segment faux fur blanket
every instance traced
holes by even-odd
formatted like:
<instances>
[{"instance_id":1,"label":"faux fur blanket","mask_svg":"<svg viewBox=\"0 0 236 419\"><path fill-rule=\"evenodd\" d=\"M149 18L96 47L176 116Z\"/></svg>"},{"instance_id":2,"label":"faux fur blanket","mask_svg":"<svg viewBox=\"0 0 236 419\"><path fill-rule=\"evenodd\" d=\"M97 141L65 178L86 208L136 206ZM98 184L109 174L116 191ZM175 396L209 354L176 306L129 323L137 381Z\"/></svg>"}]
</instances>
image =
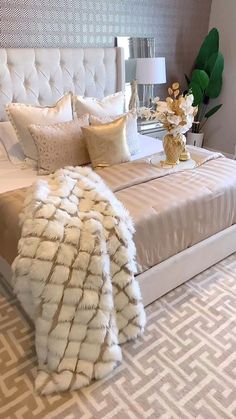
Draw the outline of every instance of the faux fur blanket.
<instances>
[{"instance_id":1,"label":"faux fur blanket","mask_svg":"<svg viewBox=\"0 0 236 419\"><path fill-rule=\"evenodd\" d=\"M135 260L135 248L132 237L134 230L132 222L126 210L104 183L98 175L88 168L69 168L58 171L45 180L38 180L29 190L21 216L22 234L18 247L18 255L13 264L13 279L14 289L25 310L34 321L36 332L35 342L38 361L38 369L35 385L39 393L46 394L61 391L78 389L89 384L94 379L99 379L111 372L122 358L121 350L119 344L137 337L142 333L145 323L145 314L141 299L139 287L134 277L136 267Z\"/></svg>"}]
</instances>

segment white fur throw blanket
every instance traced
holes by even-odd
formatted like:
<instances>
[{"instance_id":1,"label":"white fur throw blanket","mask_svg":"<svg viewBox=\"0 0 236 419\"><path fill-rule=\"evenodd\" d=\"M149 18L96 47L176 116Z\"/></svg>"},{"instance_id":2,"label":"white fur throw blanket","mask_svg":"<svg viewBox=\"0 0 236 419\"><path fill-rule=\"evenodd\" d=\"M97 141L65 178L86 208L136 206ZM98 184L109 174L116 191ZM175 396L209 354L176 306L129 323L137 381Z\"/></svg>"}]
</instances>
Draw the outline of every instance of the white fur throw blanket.
<instances>
[{"instance_id":1,"label":"white fur throw blanket","mask_svg":"<svg viewBox=\"0 0 236 419\"><path fill-rule=\"evenodd\" d=\"M44 180L38 180L29 190L21 216L22 234L18 247L18 255L13 264L13 278L14 290L24 309L34 321L36 332L35 342L38 361L38 369L35 385L39 393L44 394L68 390L74 390L87 385L94 379L100 379L113 370L122 357L119 344L136 337L142 333L145 323L145 315L138 284L134 278L135 268L135 248L132 237L134 231L131 219L123 206L106 186L99 176L90 169L78 167L74 168L69 167L58 171Z\"/></svg>"}]
</instances>

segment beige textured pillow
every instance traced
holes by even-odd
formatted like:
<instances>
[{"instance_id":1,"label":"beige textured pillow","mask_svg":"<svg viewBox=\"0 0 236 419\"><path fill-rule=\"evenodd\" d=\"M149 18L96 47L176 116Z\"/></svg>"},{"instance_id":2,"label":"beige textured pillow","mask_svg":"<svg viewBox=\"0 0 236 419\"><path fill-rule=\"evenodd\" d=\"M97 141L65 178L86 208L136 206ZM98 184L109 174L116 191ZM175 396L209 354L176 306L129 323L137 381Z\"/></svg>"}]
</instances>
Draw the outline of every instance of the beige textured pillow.
<instances>
[{"instance_id":1,"label":"beige textured pillow","mask_svg":"<svg viewBox=\"0 0 236 419\"><path fill-rule=\"evenodd\" d=\"M73 120L72 101L72 97L71 92L60 99L54 106L50 107L42 107L23 104L17 103L11 103L6 106L6 111L11 122L16 132L23 150L26 157L33 160L37 160L37 150L34 142L28 128L32 124L52 124L69 121Z\"/></svg>"},{"instance_id":2,"label":"beige textured pillow","mask_svg":"<svg viewBox=\"0 0 236 419\"><path fill-rule=\"evenodd\" d=\"M126 115L126 129L127 143L130 152L132 156L140 151L140 146L139 135L137 129L137 115L136 111L132 110L123 115L118 116L120 117ZM102 124L113 121L113 120L117 119L117 116L111 115L107 115L103 117L99 118L93 115L90 115L90 121L91 125L95 125Z\"/></svg>"},{"instance_id":3,"label":"beige textured pillow","mask_svg":"<svg viewBox=\"0 0 236 419\"><path fill-rule=\"evenodd\" d=\"M79 117L85 113L89 113L90 114L98 117L102 117L108 115L120 116L124 112L124 108L125 102L124 92L117 92L119 93L112 94L103 98L104 99L98 99L93 97L73 96L74 109L78 117Z\"/></svg>"},{"instance_id":4,"label":"beige textured pillow","mask_svg":"<svg viewBox=\"0 0 236 419\"><path fill-rule=\"evenodd\" d=\"M126 138L126 115L116 120L106 124L90 126L82 129L87 145L91 161L93 167L103 167L125 162L130 160L131 156L127 145Z\"/></svg>"},{"instance_id":5,"label":"beige textured pillow","mask_svg":"<svg viewBox=\"0 0 236 419\"><path fill-rule=\"evenodd\" d=\"M49 174L60 168L67 166L75 166L85 164L90 161L85 141L83 137L81 127L89 125L89 116L88 114L76 120L52 125L43 126L45 125L30 125L29 130L36 144L38 155L38 174Z\"/></svg>"}]
</instances>

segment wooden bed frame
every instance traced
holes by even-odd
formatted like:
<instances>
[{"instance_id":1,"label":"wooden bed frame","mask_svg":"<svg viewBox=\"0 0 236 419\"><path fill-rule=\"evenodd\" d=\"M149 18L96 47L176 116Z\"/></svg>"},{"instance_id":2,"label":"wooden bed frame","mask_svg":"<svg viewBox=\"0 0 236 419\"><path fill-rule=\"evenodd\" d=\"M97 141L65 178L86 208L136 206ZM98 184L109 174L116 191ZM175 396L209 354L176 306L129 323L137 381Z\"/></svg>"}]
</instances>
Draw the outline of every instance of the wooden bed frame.
<instances>
[{"instance_id":1,"label":"wooden bed frame","mask_svg":"<svg viewBox=\"0 0 236 419\"><path fill-rule=\"evenodd\" d=\"M63 94L70 90L78 94L89 96L102 97L124 89L124 65L123 52L121 48L94 48L85 49L80 48L76 49L0 49L0 119L4 120L6 116L4 112L4 104L13 101L45 105L50 105L60 98ZM140 286L145 306L176 287L223 259L236 251L236 224L181 252L137 276ZM5 260L0 257L0 271L6 280L6 284L10 284L11 269Z\"/></svg>"}]
</instances>

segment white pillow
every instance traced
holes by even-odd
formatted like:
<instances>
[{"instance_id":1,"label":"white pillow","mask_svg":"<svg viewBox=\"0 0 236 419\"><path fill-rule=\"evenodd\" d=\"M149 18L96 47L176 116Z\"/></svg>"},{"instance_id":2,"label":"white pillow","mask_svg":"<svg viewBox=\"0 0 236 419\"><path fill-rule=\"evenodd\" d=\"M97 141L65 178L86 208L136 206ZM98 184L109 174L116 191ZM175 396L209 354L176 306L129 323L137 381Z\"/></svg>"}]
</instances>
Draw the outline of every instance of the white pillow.
<instances>
[{"instance_id":1,"label":"white pillow","mask_svg":"<svg viewBox=\"0 0 236 419\"><path fill-rule=\"evenodd\" d=\"M74 96L73 99L74 109L78 117L79 117L86 113L99 117L104 117L102 116L111 115L118 116L124 112L125 97L123 92L119 92L114 94L107 96L102 99L93 98L93 97Z\"/></svg>"},{"instance_id":2,"label":"white pillow","mask_svg":"<svg viewBox=\"0 0 236 419\"><path fill-rule=\"evenodd\" d=\"M126 138L129 150L131 155L133 155L139 152L140 150L140 142L138 133L137 128L137 116L136 111L131 110L127 113L119 116L119 117L115 116L107 115L103 117L99 118L95 116L91 115L90 117L90 121L91 125L97 125L111 122L121 117L122 116L126 115Z\"/></svg>"},{"instance_id":3,"label":"white pillow","mask_svg":"<svg viewBox=\"0 0 236 419\"><path fill-rule=\"evenodd\" d=\"M0 125L0 141L1 145L3 145L5 152L10 161L14 164L18 164L23 162L24 160L24 154L21 146L19 142L15 131L12 125L9 121L5 121L7 122L1 122Z\"/></svg>"},{"instance_id":4,"label":"white pillow","mask_svg":"<svg viewBox=\"0 0 236 419\"><path fill-rule=\"evenodd\" d=\"M42 107L23 104L17 103L11 103L6 106L6 111L19 139L19 141L23 149L25 156L30 159L37 161L37 149L33 139L27 127L32 124L44 124L46 125L70 121L73 119L72 103L72 99L71 92L60 99L54 106L50 107Z\"/></svg>"}]
</instances>

